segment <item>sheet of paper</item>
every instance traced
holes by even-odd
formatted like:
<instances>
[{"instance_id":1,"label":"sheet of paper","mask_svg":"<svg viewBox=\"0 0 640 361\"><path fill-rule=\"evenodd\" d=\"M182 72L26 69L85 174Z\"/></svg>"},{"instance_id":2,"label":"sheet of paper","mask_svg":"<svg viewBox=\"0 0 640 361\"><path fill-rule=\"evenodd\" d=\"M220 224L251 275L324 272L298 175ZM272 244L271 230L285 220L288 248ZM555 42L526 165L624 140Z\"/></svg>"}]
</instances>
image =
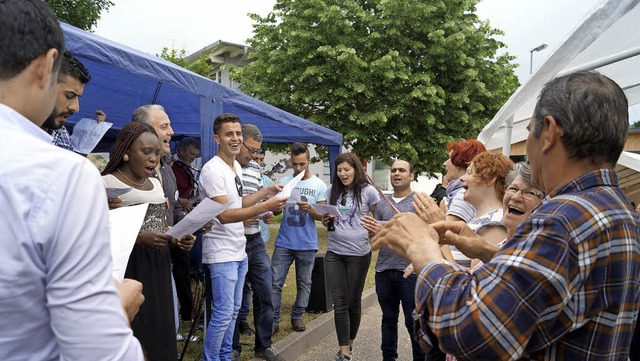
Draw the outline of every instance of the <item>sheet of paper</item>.
<instances>
[{"instance_id":1,"label":"sheet of paper","mask_svg":"<svg viewBox=\"0 0 640 361\"><path fill-rule=\"evenodd\" d=\"M276 196L277 197L282 197L289 198L291 195L293 190L297 184L304 176L305 172L300 172L296 177L292 178Z\"/></svg>"},{"instance_id":2,"label":"sheet of paper","mask_svg":"<svg viewBox=\"0 0 640 361\"><path fill-rule=\"evenodd\" d=\"M323 215L327 213L336 217L339 217L340 213L337 206L333 205L325 204L312 204L311 207L316 210L317 214Z\"/></svg>"},{"instance_id":3,"label":"sheet of paper","mask_svg":"<svg viewBox=\"0 0 640 361\"><path fill-rule=\"evenodd\" d=\"M291 194L287 201L285 206L288 207L292 206L297 204L297 203L302 201L301 198L300 189L296 189L294 188L291 192Z\"/></svg>"},{"instance_id":4,"label":"sheet of paper","mask_svg":"<svg viewBox=\"0 0 640 361\"><path fill-rule=\"evenodd\" d=\"M128 192L132 189L132 187L118 188L110 188L106 187L107 198L116 198Z\"/></svg>"},{"instance_id":5,"label":"sheet of paper","mask_svg":"<svg viewBox=\"0 0 640 361\"><path fill-rule=\"evenodd\" d=\"M88 154L92 152L95 147L104 135L113 124L109 122L101 122L99 123L95 120L87 118L83 118L74 126L73 133L70 138L71 143L75 152L82 154Z\"/></svg>"},{"instance_id":6,"label":"sheet of paper","mask_svg":"<svg viewBox=\"0 0 640 361\"><path fill-rule=\"evenodd\" d=\"M148 203L132 206L122 207L109 211L110 235L110 240L112 259L112 273L114 278L119 282L123 282L124 276L130 255L143 222L147 209Z\"/></svg>"},{"instance_id":7,"label":"sheet of paper","mask_svg":"<svg viewBox=\"0 0 640 361\"><path fill-rule=\"evenodd\" d=\"M178 223L165 233L175 238L180 239L185 236L192 234L221 213L228 207L228 204L220 204L208 198L205 198L190 212Z\"/></svg>"}]
</instances>

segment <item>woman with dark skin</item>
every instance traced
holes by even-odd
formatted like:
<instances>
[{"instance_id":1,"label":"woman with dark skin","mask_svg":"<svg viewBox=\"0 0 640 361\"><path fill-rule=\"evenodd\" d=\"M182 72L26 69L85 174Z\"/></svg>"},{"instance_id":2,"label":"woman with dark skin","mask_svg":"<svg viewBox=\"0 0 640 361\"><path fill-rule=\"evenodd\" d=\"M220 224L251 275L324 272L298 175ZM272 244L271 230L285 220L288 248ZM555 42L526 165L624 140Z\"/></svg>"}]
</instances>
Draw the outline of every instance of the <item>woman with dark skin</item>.
<instances>
[{"instance_id":1,"label":"woman with dark skin","mask_svg":"<svg viewBox=\"0 0 640 361\"><path fill-rule=\"evenodd\" d=\"M103 172L103 181L107 187L119 188L132 187L130 191L121 196L122 206L126 206L149 203L145 217L128 262L125 276L142 282L145 301L131 324L134 334L139 340L149 360L175 360L177 349L175 341L175 328L171 280L171 267L169 247L179 247L188 251L193 244L194 239L191 235L179 240L165 234L166 226L165 217L166 201L161 184L157 179L150 177L160 158L161 148L160 142L153 128L143 123L127 123L118 134L110 160Z\"/></svg>"}]
</instances>

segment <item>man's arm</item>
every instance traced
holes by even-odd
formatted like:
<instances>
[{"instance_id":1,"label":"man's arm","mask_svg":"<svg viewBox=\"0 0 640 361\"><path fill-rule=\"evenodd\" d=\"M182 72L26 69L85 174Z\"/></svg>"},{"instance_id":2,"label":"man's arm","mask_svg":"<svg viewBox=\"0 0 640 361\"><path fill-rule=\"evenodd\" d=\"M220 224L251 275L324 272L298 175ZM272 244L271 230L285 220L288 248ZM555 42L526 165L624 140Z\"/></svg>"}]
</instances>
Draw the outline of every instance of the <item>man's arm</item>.
<instances>
[{"instance_id":1,"label":"man's arm","mask_svg":"<svg viewBox=\"0 0 640 361\"><path fill-rule=\"evenodd\" d=\"M112 277L107 203L103 185L96 168L86 160L74 165L62 179L51 179L52 189L71 189L80 191L67 192L59 205L54 197L44 199L41 209L56 209L54 213L44 215L42 226L38 231L43 238L53 238L44 242L43 257L47 266L47 303L51 319L51 327L55 332L61 353L61 359L78 359L143 360L140 344L131 331ZM87 198L95 201L86 202Z\"/></svg>"},{"instance_id":2,"label":"man's arm","mask_svg":"<svg viewBox=\"0 0 640 361\"><path fill-rule=\"evenodd\" d=\"M385 245L411 260L420 272L416 289L416 318L419 323L422 344L431 347L439 346L443 351L464 359L503 359L506 354L515 359L520 359L536 327L546 319L554 319L557 334L546 335L554 338L571 329L571 320L567 320L566 325L558 325L556 317L568 299L571 267L577 263L576 259L570 259L572 252L567 249L567 242L561 234L550 229L527 229L519 238L508 243L518 247L503 250L500 256L471 273L429 254L432 250L426 244L435 244L433 235L411 220L396 216L374 239L374 250Z\"/></svg>"},{"instance_id":3,"label":"man's arm","mask_svg":"<svg viewBox=\"0 0 640 361\"><path fill-rule=\"evenodd\" d=\"M274 197L266 201L247 207L230 209L226 209L225 211L218 215L218 219L222 224L240 222L250 218L254 218L263 213L270 211L275 213L281 211L286 201L286 198L280 197ZM212 197L212 200L225 205L229 200L225 194L224 196Z\"/></svg>"}]
</instances>

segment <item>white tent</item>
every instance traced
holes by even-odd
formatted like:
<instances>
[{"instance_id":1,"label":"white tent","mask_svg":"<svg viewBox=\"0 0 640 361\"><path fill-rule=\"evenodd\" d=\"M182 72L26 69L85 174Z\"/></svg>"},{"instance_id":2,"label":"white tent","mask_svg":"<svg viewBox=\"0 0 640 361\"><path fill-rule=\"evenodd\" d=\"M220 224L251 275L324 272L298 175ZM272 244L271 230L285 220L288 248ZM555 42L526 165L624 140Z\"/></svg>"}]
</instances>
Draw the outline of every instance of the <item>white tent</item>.
<instances>
[{"instance_id":1,"label":"white tent","mask_svg":"<svg viewBox=\"0 0 640 361\"><path fill-rule=\"evenodd\" d=\"M526 140L528 132L526 128L532 115L540 91L543 85L555 77L581 70L596 70L617 82L626 93L630 106L640 103L640 32L638 32L640 21L640 0L609 0L600 2L575 30L549 57L540 67L508 100L489 123L484 128L477 138L489 149L503 148L503 153L509 155L510 145ZM640 155L623 151L616 168L620 179L620 185L632 200L640 202ZM541 26L553 26L553 24L541 24Z\"/></svg>"}]
</instances>

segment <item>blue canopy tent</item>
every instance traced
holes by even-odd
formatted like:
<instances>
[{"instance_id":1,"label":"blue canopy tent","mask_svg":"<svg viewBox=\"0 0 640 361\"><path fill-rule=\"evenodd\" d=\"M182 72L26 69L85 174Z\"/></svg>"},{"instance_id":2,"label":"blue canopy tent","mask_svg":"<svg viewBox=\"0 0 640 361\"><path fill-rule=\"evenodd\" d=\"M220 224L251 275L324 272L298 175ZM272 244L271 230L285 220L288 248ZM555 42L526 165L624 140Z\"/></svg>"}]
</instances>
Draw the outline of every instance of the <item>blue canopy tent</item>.
<instances>
[{"instance_id":1,"label":"blue canopy tent","mask_svg":"<svg viewBox=\"0 0 640 361\"><path fill-rule=\"evenodd\" d=\"M171 119L175 134L201 138L203 164L216 154L218 148L213 140L213 121L220 113L235 113L246 123L254 124L261 130L265 142L278 143L305 142L328 147L331 163L341 153L343 135L224 86L155 56L144 53L66 24L62 23L66 41L66 47L89 69L92 79L85 89L81 102L80 117L95 117L94 112L97 108L105 111L115 130L119 129L131 119L132 112L140 105L153 103L162 105Z\"/></svg>"}]
</instances>

